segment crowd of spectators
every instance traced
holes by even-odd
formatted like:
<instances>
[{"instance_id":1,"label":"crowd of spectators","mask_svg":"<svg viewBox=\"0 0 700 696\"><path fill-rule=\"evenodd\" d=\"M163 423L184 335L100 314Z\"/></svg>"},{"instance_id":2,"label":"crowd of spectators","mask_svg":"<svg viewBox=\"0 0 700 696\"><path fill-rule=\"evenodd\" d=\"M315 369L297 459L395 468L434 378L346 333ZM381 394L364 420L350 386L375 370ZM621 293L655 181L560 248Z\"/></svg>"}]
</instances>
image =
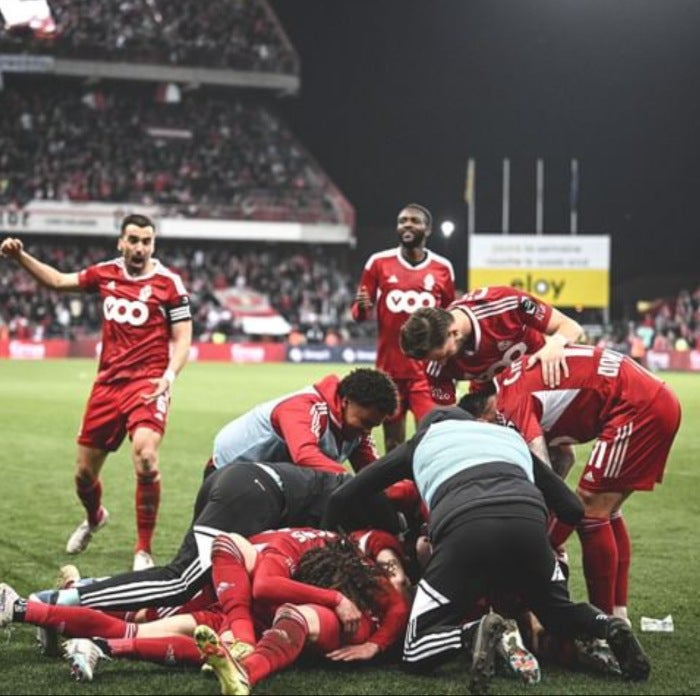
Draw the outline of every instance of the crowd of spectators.
<instances>
[{"instance_id":1,"label":"crowd of spectators","mask_svg":"<svg viewBox=\"0 0 700 696\"><path fill-rule=\"evenodd\" d=\"M326 175L272 111L255 100L225 92L202 89L182 90L176 103L161 103L154 84L114 83L88 87L77 81L63 81L61 89L44 79L24 77L10 80L9 76L0 97L0 205L22 205L33 199L124 202L161 205L166 216L337 223L348 222L343 198Z\"/></svg>"},{"instance_id":2,"label":"crowd of spectators","mask_svg":"<svg viewBox=\"0 0 700 696\"><path fill-rule=\"evenodd\" d=\"M194 319L194 332L196 340L209 341L215 338L227 341L260 339L243 334L239 317L217 297L217 291L227 288L248 288L267 296L271 304L292 326L296 341L316 343L360 337L373 328L370 324L355 324L349 314L358 272L349 268L347 250L310 245L264 245L227 243L183 244L161 239L157 243L157 254L167 266L181 274L191 295ZM7 337L32 340L51 338L76 338L98 334L102 316L99 297L85 294L64 294L42 288L16 264L0 263L0 326ZM75 271L92 263L117 256L113 240L76 242L67 245L51 239L29 237L24 240L29 252L64 271Z\"/></svg>"},{"instance_id":3,"label":"crowd of spectators","mask_svg":"<svg viewBox=\"0 0 700 696\"><path fill-rule=\"evenodd\" d=\"M56 31L36 33L7 29L0 20L0 51L14 53L25 52L77 59L189 66L293 74L299 73L298 59L269 5L263 0L179 0L173 3L166 0L49 0Z\"/></svg>"},{"instance_id":4,"label":"crowd of spectators","mask_svg":"<svg viewBox=\"0 0 700 696\"><path fill-rule=\"evenodd\" d=\"M290 335L275 338L297 344L305 343L372 342L377 338L375 322L354 323L350 311L362 260L347 249L329 245L293 244L282 245L226 242L187 243L159 238L156 255L169 267L181 274L191 294L196 340L232 342L274 337L245 335L239 315L223 301L220 292L229 288L254 291L267 298L270 304L293 327ZM58 293L41 287L26 273L14 264L0 262L0 336L31 340L50 338L76 338L98 335L102 317L99 298L91 295ZM681 291L676 298L655 300L636 320L626 320L611 327L597 326L597 331L589 330L585 340L626 353L643 363L647 351L700 350L700 290L700 286L693 292ZM25 237L28 251L62 270L73 271L117 255L113 239L73 241L65 245L51 236Z\"/></svg>"},{"instance_id":5,"label":"crowd of spectators","mask_svg":"<svg viewBox=\"0 0 700 696\"><path fill-rule=\"evenodd\" d=\"M687 290L682 290L675 297L656 300L646 307L635 327L634 334L641 338L645 349L661 352L670 350L685 351L694 349L700 351L700 287L696 287L692 293Z\"/></svg>"}]
</instances>

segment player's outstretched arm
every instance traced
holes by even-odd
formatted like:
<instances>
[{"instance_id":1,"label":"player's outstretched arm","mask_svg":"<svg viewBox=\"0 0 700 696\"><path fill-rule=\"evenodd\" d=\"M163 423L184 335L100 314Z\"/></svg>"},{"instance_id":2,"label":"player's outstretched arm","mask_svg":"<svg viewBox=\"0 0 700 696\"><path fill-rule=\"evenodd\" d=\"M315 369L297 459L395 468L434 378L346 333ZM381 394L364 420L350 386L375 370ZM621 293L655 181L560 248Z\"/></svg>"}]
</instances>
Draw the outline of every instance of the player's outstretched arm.
<instances>
[{"instance_id":1,"label":"player's outstretched arm","mask_svg":"<svg viewBox=\"0 0 700 696\"><path fill-rule=\"evenodd\" d=\"M22 241L16 238L7 237L0 244L0 256L12 259L21 266L43 285L56 290L69 291L80 289L78 273L64 273L46 263L42 262L24 250Z\"/></svg>"}]
</instances>

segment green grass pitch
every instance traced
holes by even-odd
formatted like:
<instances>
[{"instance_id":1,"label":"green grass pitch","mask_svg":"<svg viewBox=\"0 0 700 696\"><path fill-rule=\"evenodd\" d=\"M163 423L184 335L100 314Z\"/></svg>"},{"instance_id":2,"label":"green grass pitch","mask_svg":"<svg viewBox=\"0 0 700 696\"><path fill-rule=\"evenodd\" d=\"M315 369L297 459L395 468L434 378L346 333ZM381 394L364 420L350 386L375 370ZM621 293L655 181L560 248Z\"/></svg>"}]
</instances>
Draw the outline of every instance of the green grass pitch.
<instances>
[{"instance_id":1,"label":"green grass pitch","mask_svg":"<svg viewBox=\"0 0 700 696\"><path fill-rule=\"evenodd\" d=\"M501 677L493 680L492 694L699 694L700 686L695 640L700 622L700 546L696 530L700 514L700 375L668 374L667 379L677 392L683 405L683 423L668 465L665 482L652 493L633 495L624 508L633 543L630 597L630 614L637 632L641 615L660 618L672 613L676 631L670 634L638 633L653 662L650 682L636 685L545 666L542 684L527 688ZM83 515L73 486L74 439L96 366L90 360L20 362L0 360L0 536L0 580L11 583L22 593L52 586L57 568L71 560L64 552L66 539ZM177 382L168 431L162 447L163 496L154 550L157 560L166 561L174 553L190 520L191 508L214 435L221 426L256 403L309 384L328 372L349 370L347 366L299 365L235 365L210 363L189 365ZM0 694L217 694L219 684L193 670L122 661L101 663L92 684L73 683L64 661L42 657L36 652L33 627L19 626L0 632ZM432 678L407 677L395 665L301 666L275 676L256 687L255 694L467 694L466 666L457 659ZM127 445L109 458L104 470L104 501L111 513L110 523L76 561L85 575L109 574L130 568L134 538L134 479ZM568 548L572 561L572 595L579 600L584 597L578 542L572 539ZM569 482L577 481L578 467ZM588 450L581 448L580 461Z\"/></svg>"}]
</instances>

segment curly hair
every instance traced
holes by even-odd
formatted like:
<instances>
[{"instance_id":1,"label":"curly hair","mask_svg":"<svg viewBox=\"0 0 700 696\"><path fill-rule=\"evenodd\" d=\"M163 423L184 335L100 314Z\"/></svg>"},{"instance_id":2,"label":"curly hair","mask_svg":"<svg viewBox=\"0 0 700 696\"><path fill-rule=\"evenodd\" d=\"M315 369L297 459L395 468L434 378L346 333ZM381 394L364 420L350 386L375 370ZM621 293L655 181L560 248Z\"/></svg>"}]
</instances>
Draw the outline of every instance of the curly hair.
<instances>
[{"instance_id":1,"label":"curly hair","mask_svg":"<svg viewBox=\"0 0 700 696\"><path fill-rule=\"evenodd\" d=\"M326 546L309 550L301 556L297 569L293 575L294 580L319 587L337 590L354 602L360 610L376 611L377 597L383 592L382 579L387 579L384 570L374 563L362 553L356 544L349 537L341 537L336 541L331 541Z\"/></svg>"},{"instance_id":2,"label":"curly hair","mask_svg":"<svg viewBox=\"0 0 700 696\"><path fill-rule=\"evenodd\" d=\"M430 308L422 308L413 313L401 327L399 340L401 349L404 354L410 357L421 360L425 358L431 350L441 347L447 341L450 328L455 321L450 312L442 308L432 307Z\"/></svg>"},{"instance_id":3,"label":"curly hair","mask_svg":"<svg viewBox=\"0 0 700 696\"><path fill-rule=\"evenodd\" d=\"M379 370L368 368L360 368L352 371L340 381L338 393L341 398L346 398L364 407L376 407L383 413L389 415L396 411L398 404L398 394L396 386L390 377L385 373Z\"/></svg>"}]
</instances>

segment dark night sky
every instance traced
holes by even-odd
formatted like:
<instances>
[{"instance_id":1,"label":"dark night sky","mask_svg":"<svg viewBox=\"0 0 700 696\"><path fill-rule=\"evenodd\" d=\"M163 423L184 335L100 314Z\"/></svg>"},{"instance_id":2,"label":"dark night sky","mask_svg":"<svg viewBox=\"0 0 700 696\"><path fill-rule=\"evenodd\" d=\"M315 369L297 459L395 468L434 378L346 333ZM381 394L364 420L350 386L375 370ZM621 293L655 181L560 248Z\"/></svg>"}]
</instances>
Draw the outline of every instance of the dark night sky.
<instances>
[{"instance_id":1,"label":"dark night sky","mask_svg":"<svg viewBox=\"0 0 700 696\"><path fill-rule=\"evenodd\" d=\"M388 231L377 237L372 228L390 228L401 204L413 199L429 205L438 221L451 216L460 226L448 244L436 234L432 246L463 268L466 262L466 207L463 200L466 158L476 157L476 231L501 231L501 159L511 158L511 232L535 232L535 160L541 156L545 163L544 232L569 232L569 169L572 156L580 165L579 232L609 233L612 237L613 303L627 305L639 295L670 292L699 282L700 240L700 3L696 0L331 0L272 0L272 4L303 61L301 94L282 101L279 108L289 124L357 209L360 249L381 248L394 239Z\"/></svg>"}]
</instances>

